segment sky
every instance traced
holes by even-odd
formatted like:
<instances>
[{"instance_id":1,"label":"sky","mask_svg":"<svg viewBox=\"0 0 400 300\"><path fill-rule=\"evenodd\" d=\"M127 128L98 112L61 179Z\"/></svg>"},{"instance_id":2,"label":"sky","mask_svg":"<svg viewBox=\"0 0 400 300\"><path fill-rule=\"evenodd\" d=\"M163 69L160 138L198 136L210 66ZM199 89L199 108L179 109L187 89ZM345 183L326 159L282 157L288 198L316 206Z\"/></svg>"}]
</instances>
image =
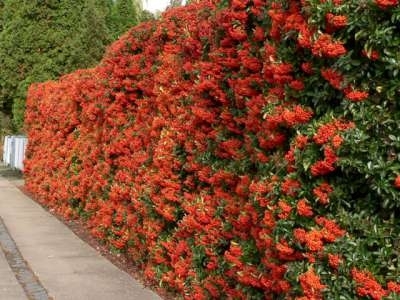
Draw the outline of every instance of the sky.
<instances>
[{"instance_id":1,"label":"sky","mask_svg":"<svg viewBox=\"0 0 400 300\"><path fill-rule=\"evenodd\" d=\"M144 0L143 3L143 8L149 11L154 13L155 12L158 10L159 11L164 11L168 5L169 4L169 0Z\"/></svg>"}]
</instances>

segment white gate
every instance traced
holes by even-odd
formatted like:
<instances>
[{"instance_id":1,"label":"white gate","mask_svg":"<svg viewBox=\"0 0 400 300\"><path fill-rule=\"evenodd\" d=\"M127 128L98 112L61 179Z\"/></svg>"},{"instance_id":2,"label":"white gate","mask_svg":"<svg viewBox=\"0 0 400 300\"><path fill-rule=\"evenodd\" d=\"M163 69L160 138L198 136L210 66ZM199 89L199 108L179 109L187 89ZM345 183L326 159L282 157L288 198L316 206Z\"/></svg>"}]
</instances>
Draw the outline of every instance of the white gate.
<instances>
[{"instance_id":1,"label":"white gate","mask_svg":"<svg viewBox=\"0 0 400 300\"><path fill-rule=\"evenodd\" d=\"M27 143L27 138L24 136L5 136L4 140L3 153L3 161L5 165L23 171L23 163L25 156L25 151Z\"/></svg>"}]
</instances>

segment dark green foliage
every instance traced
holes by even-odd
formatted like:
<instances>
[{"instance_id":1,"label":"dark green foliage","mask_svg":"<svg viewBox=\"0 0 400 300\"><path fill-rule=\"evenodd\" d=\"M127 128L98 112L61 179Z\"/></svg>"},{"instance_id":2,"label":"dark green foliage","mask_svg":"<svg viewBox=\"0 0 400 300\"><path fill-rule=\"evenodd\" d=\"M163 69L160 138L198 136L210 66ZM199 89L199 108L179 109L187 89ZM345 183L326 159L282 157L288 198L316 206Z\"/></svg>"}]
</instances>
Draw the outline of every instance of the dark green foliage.
<instances>
[{"instance_id":1,"label":"dark green foliage","mask_svg":"<svg viewBox=\"0 0 400 300\"><path fill-rule=\"evenodd\" d=\"M62 0L34 0L30 1L18 0L0 0L0 110L7 115L13 116L15 130L22 130L26 93L30 84L56 78L63 74L68 73L76 69L94 66L102 57L106 46L130 28L142 20L140 1L132 0ZM143 15L143 20L149 20L153 18L152 13L146 12Z\"/></svg>"},{"instance_id":2,"label":"dark green foliage","mask_svg":"<svg viewBox=\"0 0 400 300\"><path fill-rule=\"evenodd\" d=\"M111 27L112 29L112 21L113 23L112 17L112 13L114 5L114 1L112 0L94 0L97 12L98 13L100 18L105 20L105 23L108 37L111 41L112 32Z\"/></svg>"},{"instance_id":3,"label":"dark green foliage","mask_svg":"<svg viewBox=\"0 0 400 300\"><path fill-rule=\"evenodd\" d=\"M110 28L112 38L116 39L130 28L138 24L140 20L140 8L137 1L131 0L116 0L112 8L111 13L111 21Z\"/></svg>"},{"instance_id":4,"label":"dark green foliage","mask_svg":"<svg viewBox=\"0 0 400 300\"><path fill-rule=\"evenodd\" d=\"M21 128L23 120L25 96L28 86L32 83L52 79L76 69L90 67L97 63L103 54L105 46L109 40L104 18L93 0L66 0L62 1L50 0L42 1L4 0L2 12L2 25L3 29L0 34L0 101L3 111L8 114L12 113L17 130Z\"/></svg>"},{"instance_id":5,"label":"dark green foliage","mask_svg":"<svg viewBox=\"0 0 400 300\"><path fill-rule=\"evenodd\" d=\"M154 20L155 20L155 16L149 11L147 10L143 10L141 13L140 17L140 21L143 22Z\"/></svg>"},{"instance_id":6,"label":"dark green foliage","mask_svg":"<svg viewBox=\"0 0 400 300\"><path fill-rule=\"evenodd\" d=\"M0 33L2 30L3 25L2 18L3 13L4 1L2 0L0 0Z\"/></svg>"},{"instance_id":7,"label":"dark green foliage","mask_svg":"<svg viewBox=\"0 0 400 300\"><path fill-rule=\"evenodd\" d=\"M170 0L170 6L173 7L177 7L182 5L183 3L183 1L181 0Z\"/></svg>"}]
</instances>

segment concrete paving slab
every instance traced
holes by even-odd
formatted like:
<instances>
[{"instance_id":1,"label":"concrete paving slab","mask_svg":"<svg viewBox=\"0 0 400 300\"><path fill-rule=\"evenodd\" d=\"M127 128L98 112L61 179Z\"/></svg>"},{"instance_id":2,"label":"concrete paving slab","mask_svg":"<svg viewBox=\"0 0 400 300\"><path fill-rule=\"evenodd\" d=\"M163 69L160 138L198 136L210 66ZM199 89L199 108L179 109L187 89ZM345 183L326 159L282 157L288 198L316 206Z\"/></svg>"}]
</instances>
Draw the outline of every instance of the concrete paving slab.
<instances>
[{"instance_id":1,"label":"concrete paving slab","mask_svg":"<svg viewBox=\"0 0 400 300\"><path fill-rule=\"evenodd\" d=\"M0 300L28 300L22 288L18 282L7 261L2 250L0 248Z\"/></svg>"},{"instance_id":2,"label":"concrete paving slab","mask_svg":"<svg viewBox=\"0 0 400 300\"><path fill-rule=\"evenodd\" d=\"M0 216L0 245L8 264L10 267L18 282L23 289L28 299L33 300L50 300L47 292L24 259L21 254L15 242L10 235L6 226Z\"/></svg>"},{"instance_id":3,"label":"concrete paving slab","mask_svg":"<svg viewBox=\"0 0 400 300\"><path fill-rule=\"evenodd\" d=\"M62 223L25 195L11 183L0 177L0 215L17 245L22 255L48 292L55 300L95 300L124 300L129 299L136 300L155 300L161 298L112 264L80 239Z\"/></svg>"}]
</instances>

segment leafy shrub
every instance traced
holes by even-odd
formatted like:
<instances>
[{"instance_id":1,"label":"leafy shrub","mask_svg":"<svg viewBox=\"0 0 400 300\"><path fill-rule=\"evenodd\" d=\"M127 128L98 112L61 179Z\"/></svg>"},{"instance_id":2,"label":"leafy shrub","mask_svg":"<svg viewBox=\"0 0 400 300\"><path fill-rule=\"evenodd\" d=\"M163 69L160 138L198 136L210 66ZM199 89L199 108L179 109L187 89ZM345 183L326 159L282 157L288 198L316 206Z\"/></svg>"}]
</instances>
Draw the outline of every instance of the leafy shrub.
<instances>
[{"instance_id":1,"label":"leafy shrub","mask_svg":"<svg viewBox=\"0 0 400 300\"><path fill-rule=\"evenodd\" d=\"M83 216L93 234L108 243L113 250L126 252L144 271L146 276L189 299L355 299L398 299L400 287L399 278L400 147L399 78L400 8L397 0L355 1L297 1L234 0L230 1L203 1L167 11L160 20L139 25L111 46L101 64L96 68L67 75L58 81L31 86L27 102L26 124L30 140L25 168L27 187L44 202L66 217Z\"/></svg>"}]
</instances>

